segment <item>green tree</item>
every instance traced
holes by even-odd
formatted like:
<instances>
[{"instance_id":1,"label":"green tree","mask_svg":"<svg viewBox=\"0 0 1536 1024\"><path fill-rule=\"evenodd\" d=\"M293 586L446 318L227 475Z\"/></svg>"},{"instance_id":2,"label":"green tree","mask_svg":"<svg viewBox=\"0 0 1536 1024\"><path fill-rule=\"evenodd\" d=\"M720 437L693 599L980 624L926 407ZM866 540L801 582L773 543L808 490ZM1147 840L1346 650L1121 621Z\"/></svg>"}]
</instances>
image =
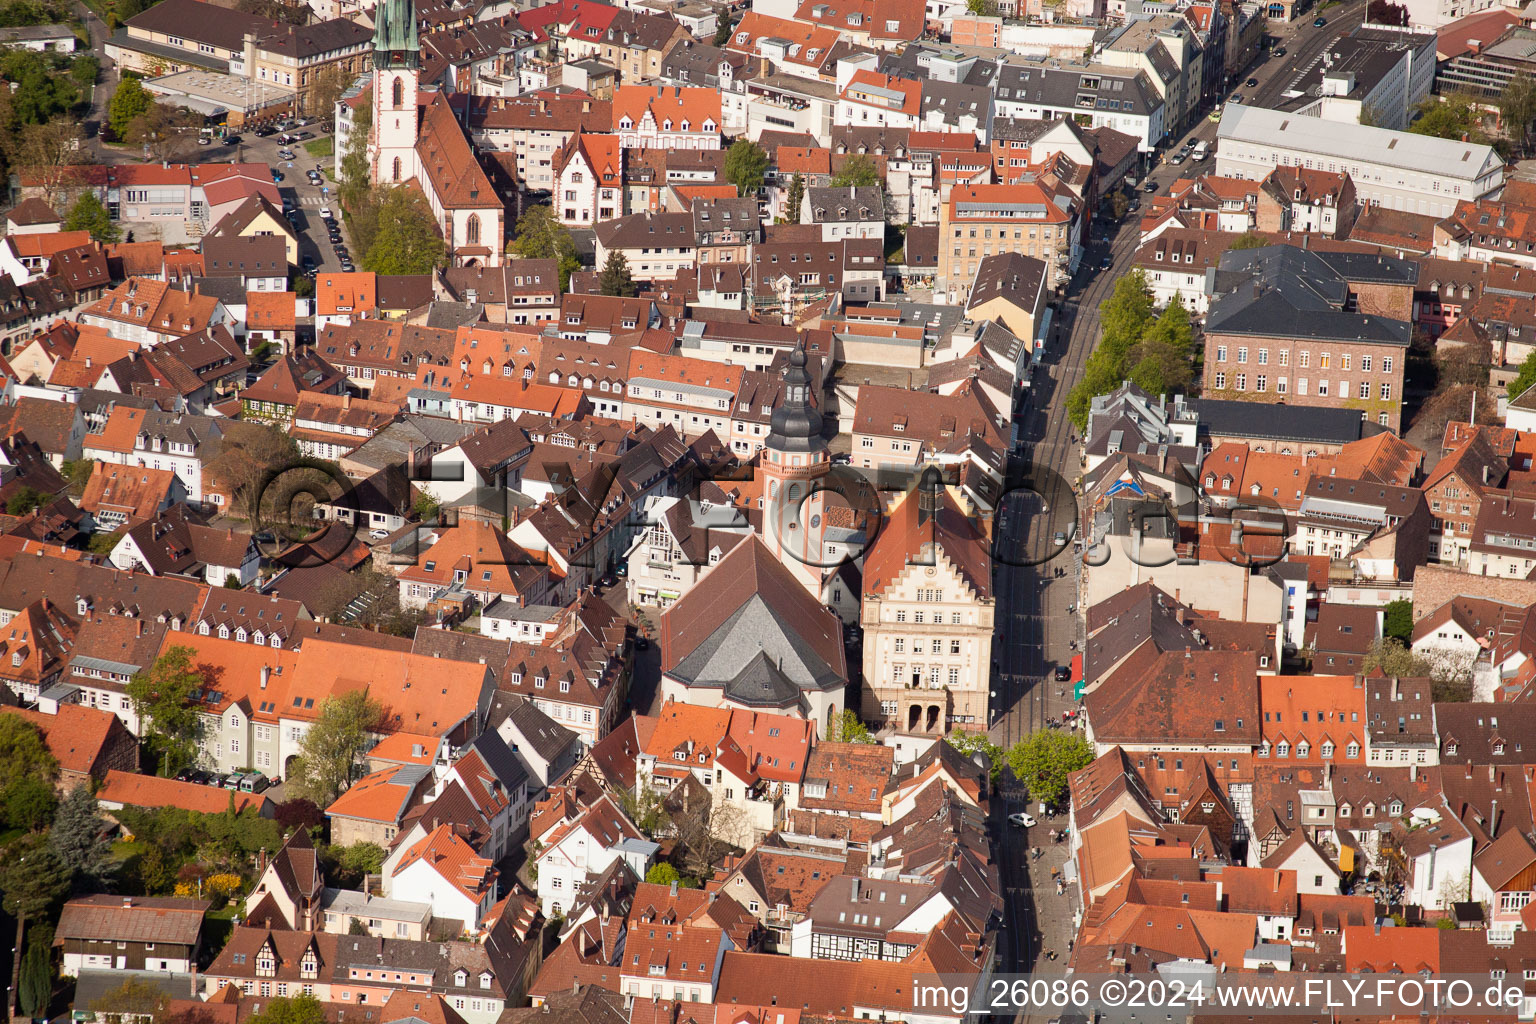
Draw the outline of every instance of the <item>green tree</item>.
<instances>
[{"instance_id":1,"label":"green tree","mask_svg":"<svg viewBox=\"0 0 1536 1024\"><path fill-rule=\"evenodd\" d=\"M561 291L568 289L570 274L581 267L575 244L568 229L557 220L550 206L542 204L530 208L519 218L510 248L515 255L535 259L554 259L558 262Z\"/></svg>"},{"instance_id":2,"label":"green tree","mask_svg":"<svg viewBox=\"0 0 1536 1024\"><path fill-rule=\"evenodd\" d=\"M167 1009L168 999L154 983L135 977L129 977L120 985L103 993L101 997L88 1004L92 1013L107 1021L122 1024L147 1018L157 1018Z\"/></svg>"},{"instance_id":3,"label":"green tree","mask_svg":"<svg viewBox=\"0 0 1536 1024\"><path fill-rule=\"evenodd\" d=\"M338 190L339 202L350 212L360 200L366 197L370 188L370 168L367 151L367 144L372 124L371 104L363 104L357 110L340 167L341 179Z\"/></svg>"},{"instance_id":4,"label":"green tree","mask_svg":"<svg viewBox=\"0 0 1536 1024\"><path fill-rule=\"evenodd\" d=\"M1240 235L1228 246L1228 250L1238 250L1262 248L1267 246L1271 243L1254 232L1249 231Z\"/></svg>"},{"instance_id":5,"label":"green tree","mask_svg":"<svg viewBox=\"0 0 1536 1024\"><path fill-rule=\"evenodd\" d=\"M20 837L0 851L0 891L3 895L3 906L6 911L22 919L42 916L69 889L68 871L49 847L44 833L34 831Z\"/></svg>"},{"instance_id":6,"label":"green tree","mask_svg":"<svg viewBox=\"0 0 1536 1024\"><path fill-rule=\"evenodd\" d=\"M48 496L29 486L20 487L6 502L6 513L12 516L24 516L47 502Z\"/></svg>"},{"instance_id":7,"label":"green tree","mask_svg":"<svg viewBox=\"0 0 1536 1024\"><path fill-rule=\"evenodd\" d=\"M146 113L154 103L153 98L138 79L124 76L121 80L108 105L108 122L115 136L121 139L126 139L131 124Z\"/></svg>"},{"instance_id":8,"label":"green tree","mask_svg":"<svg viewBox=\"0 0 1536 1024\"><path fill-rule=\"evenodd\" d=\"M319 806L326 807L359 776L363 755L371 744L371 737L381 720L384 710L381 704L369 696L366 690L355 690L326 700L315 723L305 734L301 742L299 755L289 779L299 795L312 800Z\"/></svg>"},{"instance_id":9,"label":"green tree","mask_svg":"<svg viewBox=\"0 0 1536 1024\"><path fill-rule=\"evenodd\" d=\"M100 60L92 54L86 53L75 58L71 63L69 73L74 82L83 88L88 88L96 82L100 73Z\"/></svg>"},{"instance_id":10,"label":"green tree","mask_svg":"<svg viewBox=\"0 0 1536 1024\"><path fill-rule=\"evenodd\" d=\"M1164 394L1186 389L1193 377L1194 330L1181 297L1176 293L1156 320L1145 324L1139 339L1127 353L1128 378L1150 394Z\"/></svg>"},{"instance_id":11,"label":"green tree","mask_svg":"<svg viewBox=\"0 0 1536 1024\"><path fill-rule=\"evenodd\" d=\"M853 154L845 160L839 172L832 177L831 185L835 187L863 187L879 185L881 181L878 169L871 158L863 154Z\"/></svg>"},{"instance_id":12,"label":"green tree","mask_svg":"<svg viewBox=\"0 0 1536 1024\"><path fill-rule=\"evenodd\" d=\"M1031 798L1049 804L1058 804L1067 793L1069 775L1089 765L1093 758L1092 745L1077 731L1041 730L1016 743L1004 756L1016 779L1026 786Z\"/></svg>"},{"instance_id":13,"label":"green tree","mask_svg":"<svg viewBox=\"0 0 1536 1024\"><path fill-rule=\"evenodd\" d=\"M101 202L94 191L88 189L82 192L70 208L63 228L70 231L83 230L88 231L93 240L105 244L117 242L120 237L120 231L117 225L112 222L109 211Z\"/></svg>"},{"instance_id":14,"label":"green tree","mask_svg":"<svg viewBox=\"0 0 1536 1024\"><path fill-rule=\"evenodd\" d=\"M126 692L144 728L145 736L159 760L159 775L171 778L194 762L201 726L200 714L193 702L193 695L206 685L206 671L192 662L194 651L190 648L178 645L170 648L148 668L136 674L129 682Z\"/></svg>"},{"instance_id":15,"label":"green tree","mask_svg":"<svg viewBox=\"0 0 1536 1024\"><path fill-rule=\"evenodd\" d=\"M995 16L997 12L995 0L967 0L966 9L969 14L976 16Z\"/></svg>"},{"instance_id":16,"label":"green tree","mask_svg":"<svg viewBox=\"0 0 1536 1024\"><path fill-rule=\"evenodd\" d=\"M732 19L722 11L718 14L716 31L713 37L713 46L722 47L729 41L734 23Z\"/></svg>"},{"instance_id":17,"label":"green tree","mask_svg":"<svg viewBox=\"0 0 1536 1024\"><path fill-rule=\"evenodd\" d=\"M87 786L76 786L59 805L48 833L49 846L63 864L67 865L75 879L94 890L108 873L110 843L107 837L111 826L101 813L99 805Z\"/></svg>"},{"instance_id":18,"label":"green tree","mask_svg":"<svg viewBox=\"0 0 1536 1024\"><path fill-rule=\"evenodd\" d=\"M1515 74L1502 91L1497 101L1505 133L1517 151L1524 152L1530 139L1532 123L1536 120L1536 80L1528 74Z\"/></svg>"},{"instance_id":19,"label":"green tree","mask_svg":"<svg viewBox=\"0 0 1536 1024\"><path fill-rule=\"evenodd\" d=\"M1456 92L1443 96L1429 96L1417 105L1417 117L1408 130L1413 133L1455 140L1486 144L1489 140L1483 128L1484 114L1477 99L1465 92Z\"/></svg>"},{"instance_id":20,"label":"green tree","mask_svg":"<svg viewBox=\"0 0 1536 1024\"><path fill-rule=\"evenodd\" d=\"M11 828L27 830L37 830L45 828L54 815L57 805L57 798L52 784L41 779L28 777L14 780L3 789L3 818Z\"/></svg>"},{"instance_id":21,"label":"green tree","mask_svg":"<svg viewBox=\"0 0 1536 1024\"><path fill-rule=\"evenodd\" d=\"M618 250L614 250L609 253L600 275L599 282L600 294L608 296L633 296L637 294L637 288L631 276L625 256Z\"/></svg>"},{"instance_id":22,"label":"green tree","mask_svg":"<svg viewBox=\"0 0 1536 1024\"><path fill-rule=\"evenodd\" d=\"M325 1024L325 1015L323 1005L312 995L301 994L293 997L277 997L267 1003L265 1009L249 1018L250 1024Z\"/></svg>"},{"instance_id":23,"label":"green tree","mask_svg":"<svg viewBox=\"0 0 1536 1024\"><path fill-rule=\"evenodd\" d=\"M377 274L400 275L428 273L442 264L445 252L444 240L437 230L435 219L424 197L418 191L401 188L388 188L379 209L377 229L361 261L362 268ZM499 245L501 240L495 239L492 244Z\"/></svg>"},{"instance_id":24,"label":"green tree","mask_svg":"<svg viewBox=\"0 0 1536 1024\"><path fill-rule=\"evenodd\" d=\"M1405 644L1410 641L1413 627L1412 614L1412 601L1407 598L1390 602L1384 607L1384 622L1383 631L1386 637L1395 638Z\"/></svg>"},{"instance_id":25,"label":"green tree","mask_svg":"<svg viewBox=\"0 0 1536 1024\"><path fill-rule=\"evenodd\" d=\"M36 1019L45 1017L52 993L52 972L48 949L36 941L29 941L21 965L19 990L21 1009L29 1017Z\"/></svg>"},{"instance_id":26,"label":"green tree","mask_svg":"<svg viewBox=\"0 0 1536 1024\"><path fill-rule=\"evenodd\" d=\"M796 172L793 176L789 185L786 200L786 220L791 223L795 223L799 221L806 189L806 183L801 173Z\"/></svg>"},{"instance_id":27,"label":"green tree","mask_svg":"<svg viewBox=\"0 0 1536 1024\"><path fill-rule=\"evenodd\" d=\"M436 521L440 508L440 502L429 493L420 491L413 504L413 510L418 518L424 522L432 522Z\"/></svg>"},{"instance_id":28,"label":"green tree","mask_svg":"<svg viewBox=\"0 0 1536 1024\"><path fill-rule=\"evenodd\" d=\"M82 495L85 488L94 469L95 464L92 460L81 459L77 460L65 460L61 467L62 475L68 480L70 491L76 495Z\"/></svg>"},{"instance_id":29,"label":"green tree","mask_svg":"<svg viewBox=\"0 0 1536 1024\"><path fill-rule=\"evenodd\" d=\"M1068 395L1067 406L1070 418L1080 430L1085 428L1092 398L1116 390L1127 377L1132 367L1131 354L1150 324L1155 324L1152 296L1143 273L1137 270L1118 279L1110 297L1100 304L1101 337L1086 361L1082 379Z\"/></svg>"},{"instance_id":30,"label":"green tree","mask_svg":"<svg viewBox=\"0 0 1536 1024\"><path fill-rule=\"evenodd\" d=\"M999 778L1006 763L1004 749L992 742L985 732L967 731L957 729L946 736L946 742L968 758L972 757L979 751L984 752L989 760L991 777L995 781Z\"/></svg>"},{"instance_id":31,"label":"green tree","mask_svg":"<svg viewBox=\"0 0 1536 1024\"><path fill-rule=\"evenodd\" d=\"M344 870L358 875L377 874L381 869L387 852L377 844L360 841L338 849L338 865Z\"/></svg>"},{"instance_id":32,"label":"green tree","mask_svg":"<svg viewBox=\"0 0 1536 1024\"><path fill-rule=\"evenodd\" d=\"M1515 377L1507 387L1507 395L1512 399L1517 397L1534 384L1536 384L1536 351L1534 351L1523 360Z\"/></svg>"},{"instance_id":33,"label":"green tree","mask_svg":"<svg viewBox=\"0 0 1536 1024\"><path fill-rule=\"evenodd\" d=\"M7 787L21 779L35 779L51 785L56 775L57 763L48 747L44 736L37 726L18 715L0 715L0 778Z\"/></svg>"},{"instance_id":34,"label":"green tree","mask_svg":"<svg viewBox=\"0 0 1536 1024\"><path fill-rule=\"evenodd\" d=\"M681 882L681 875L673 865L664 860L653 865L646 873L645 880L648 884L669 885Z\"/></svg>"},{"instance_id":35,"label":"green tree","mask_svg":"<svg viewBox=\"0 0 1536 1024\"><path fill-rule=\"evenodd\" d=\"M724 174L728 181L735 185L740 197L751 195L762 186L769 161L768 155L760 145L746 138L739 138L728 148L724 162Z\"/></svg>"},{"instance_id":36,"label":"green tree","mask_svg":"<svg viewBox=\"0 0 1536 1024\"><path fill-rule=\"evenodd\" d=\"M873 735L852 709L845 708L832 720L829 739L834 742L855 743L874 743Z\"/></svg>"}]
</instances>

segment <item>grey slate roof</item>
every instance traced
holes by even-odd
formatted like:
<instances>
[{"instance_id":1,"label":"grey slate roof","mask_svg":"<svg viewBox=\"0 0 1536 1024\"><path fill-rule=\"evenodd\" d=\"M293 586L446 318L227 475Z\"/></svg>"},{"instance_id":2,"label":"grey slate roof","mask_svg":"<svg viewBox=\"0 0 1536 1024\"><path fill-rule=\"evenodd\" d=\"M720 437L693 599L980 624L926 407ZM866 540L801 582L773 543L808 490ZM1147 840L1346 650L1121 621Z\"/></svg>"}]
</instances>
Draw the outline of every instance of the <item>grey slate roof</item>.
<instances>
[{"instance_id":1,"label":"grey slate roof","mask_svg":"<svg viewBox=\"0 0 1536 1024\"><path fill-rule=\"evenodd\" d=\"M1238 436L1278 440L1340 444L1360 439L1362 422L1358 411L1346 408L1336 409L1278 404L1264 406L1262 415L1256 416L1253 402L1203 398L1187 398L1187 405L1198 414L1201 435Z\"/></svg>"},{"instance_id":2,"label":"grey slate roof","mask_svg":"<svg viewBox=\"0 0 1536 1024\"><path fill-rule=\"evenodd\" d=\"M667 674L689 685L726 686L741 677L752 661L760 655L775 659L778 674L803 690L821 690L843 685L843 680L789 625L778 618L760 594L755 594Z\"/></svg>"},{"instance_id":3,"label":"grey slate roof","mask_svg":"<svg viewBox=\"0 0 1536 1024\"><path fill-rule=\"evenodd\" d=\"M1076 109L1079 94L1095 96L1095 109L1114 110L1145 116L1165 105L1145 73L1137 70L1096 65L1068 64L1024 57L1019 63L1009 63L1000 68L997 79L996 98L1000 102ZM1099 81L1095 91L1083 88L1083 75L1091 75Z\"/></svg>"},{"instance_id":4,"label":"grey slate roof","mask_svg":"<svg viewBox=\"0 0 1536 1024\"><path fill-rule=\"evenodd\" d=\"M1212 298L1206 326L1206 333L1374 343L1407 348L1412 333L1409 321L1344 311L1351 290L1346 276L1315 252L1292 246L1268 246L1255 249L1227 251L1208 279ZM1358 262L1361 269L1382 275L1407 273L1395 260L1376 264L1373 259Z\"/></svg>"},{"instance_id":5,"label":"grey slate roof","mask_svg":"<svg viewBox=\"0 0 1536 1024\"><path fill-rule=\"evenodd\" d=\"M494 716L499 709L505 712L499 719L503 721L510 719L514 727L540 757L549 762L556 761L578 737L575 733L556 722L538 708L533 701L520 695L504 694L508 699L492 711Z\"/></svg>"},{"instance_id":6,"label":"grey slate roof","mask_svg":"<svg viewBox=\"0 0 1536 1024\"><path fill-rule=\"evenodd\" d=\"M845 223L884 219L884 203L882 190L879 186L850 187L811 187L806 190L806 202L811 211L813 223Z\"/></svg>"},{"instance_id":7,"label":"grey slate roof","mask_svg":"<svg viewBox=\"0 0 1536 1024\"><path fill-rule=\"evenodd\" d=\"M759 650L724 687L723 699L750 707L779 708L796 705L802 689L778 668L764 650Z\"/></svg>"}]
</instances>

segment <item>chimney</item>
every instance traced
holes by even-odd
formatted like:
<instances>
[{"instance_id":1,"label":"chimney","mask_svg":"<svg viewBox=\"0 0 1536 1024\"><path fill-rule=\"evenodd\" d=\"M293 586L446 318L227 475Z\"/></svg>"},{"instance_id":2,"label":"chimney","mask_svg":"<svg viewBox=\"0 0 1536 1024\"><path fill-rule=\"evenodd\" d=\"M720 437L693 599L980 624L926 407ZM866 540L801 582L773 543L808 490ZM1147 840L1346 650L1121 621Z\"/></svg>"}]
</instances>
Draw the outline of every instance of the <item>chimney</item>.
<instances>
[{"instance_id":1,"label":"chimney","mask_svg":"<svg viewBox=\"0 0 1536 1024\"><path fill-rule=\"evenodd\" d=\"M670 883L670 894L671 898L676 899L678 892L678 882L675 880Z\"/></svg>"},{"instance_id":2,"label":"chimney","mask_svg":"<svg viewBox=\"0 0 1536 1024\"><path fill-rule=\"evenodd\" d=\"M260 689L265 690L268 686L271 670L269 665L263 664L260 670Z\"/></svg>"}]
</instances>

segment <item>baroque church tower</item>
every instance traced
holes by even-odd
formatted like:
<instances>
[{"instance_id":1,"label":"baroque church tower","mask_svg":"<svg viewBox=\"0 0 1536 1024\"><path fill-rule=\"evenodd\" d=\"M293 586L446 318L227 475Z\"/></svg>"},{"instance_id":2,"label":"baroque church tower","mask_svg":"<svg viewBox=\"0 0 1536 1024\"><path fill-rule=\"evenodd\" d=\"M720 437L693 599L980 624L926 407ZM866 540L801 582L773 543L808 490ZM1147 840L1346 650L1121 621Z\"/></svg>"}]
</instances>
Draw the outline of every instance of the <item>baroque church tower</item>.
<instances>
[{"instance_id":1,"label":"baroque church tower","mask_svg":"<svg viewBox=\"0 0 1536 1024\"><path fill-rule=\"evenodd\" d=\"M823 551L825 493L816 489L829 465L821 413L810 403L811 377L807 369L807 355L803 343L793 351L783 377L785 392L770 421L770 432L760 455L758 471L763 481L764 514L761 528L765 544L820 600L824 573L830 565Z\"/></svg>"},{"instance_id":2,"label":"baroque church tower","mask_svg":"<svg viewBox=\"0 0 1536 1024\"><path fill-rule=\"evenodd\" d=\"M400 183L416 175L416 146L418 134L418 99L420 50L414 0L380 0L375 10L376 23L373 46L372 127L372 179L374 183Z\"/></svg>"}]
</instances>

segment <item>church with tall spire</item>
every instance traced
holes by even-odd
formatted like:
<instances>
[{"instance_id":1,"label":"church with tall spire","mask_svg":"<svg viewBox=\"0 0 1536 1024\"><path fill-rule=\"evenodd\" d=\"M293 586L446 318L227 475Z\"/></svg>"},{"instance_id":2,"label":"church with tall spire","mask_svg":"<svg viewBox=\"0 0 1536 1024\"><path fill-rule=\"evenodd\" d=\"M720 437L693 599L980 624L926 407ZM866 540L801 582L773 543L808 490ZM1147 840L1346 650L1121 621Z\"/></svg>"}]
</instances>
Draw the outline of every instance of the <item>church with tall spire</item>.
<instances>
[{"instance_id":1,"label":"church with tall spire","mask_svg":"<svg viewBox=\"0 0 1536 1024\"><path fill-rule=\"evenodd\" d=\"M418 188L428 201L446 244L451 266L493 266L501 264L507 239L504 199L495 193L448 95L442 88L421 83L421 52L414 0L380 0L375 10L375 28L369 102L372 116L368 148L371 181L375 184Z\"/></svg>"},{"instance_id":2,"label":"church with tall spire","mask_svg":"<svg viewBox=\"0 0 1536 1024\"><path fill-rule=\"evenodd\" d=\"M803 340L792 352L783 375L783 397L771 415L769 431L757 467L763 503L762 536L769 549L816 596L823 599L823 587L828 571L837 568L835 561L827 557L824 547L826 494L819 489L831 463L824 435L824 417L811 401L813 380L808 370L808 357Z\"/></svg>"}]
</instances>

